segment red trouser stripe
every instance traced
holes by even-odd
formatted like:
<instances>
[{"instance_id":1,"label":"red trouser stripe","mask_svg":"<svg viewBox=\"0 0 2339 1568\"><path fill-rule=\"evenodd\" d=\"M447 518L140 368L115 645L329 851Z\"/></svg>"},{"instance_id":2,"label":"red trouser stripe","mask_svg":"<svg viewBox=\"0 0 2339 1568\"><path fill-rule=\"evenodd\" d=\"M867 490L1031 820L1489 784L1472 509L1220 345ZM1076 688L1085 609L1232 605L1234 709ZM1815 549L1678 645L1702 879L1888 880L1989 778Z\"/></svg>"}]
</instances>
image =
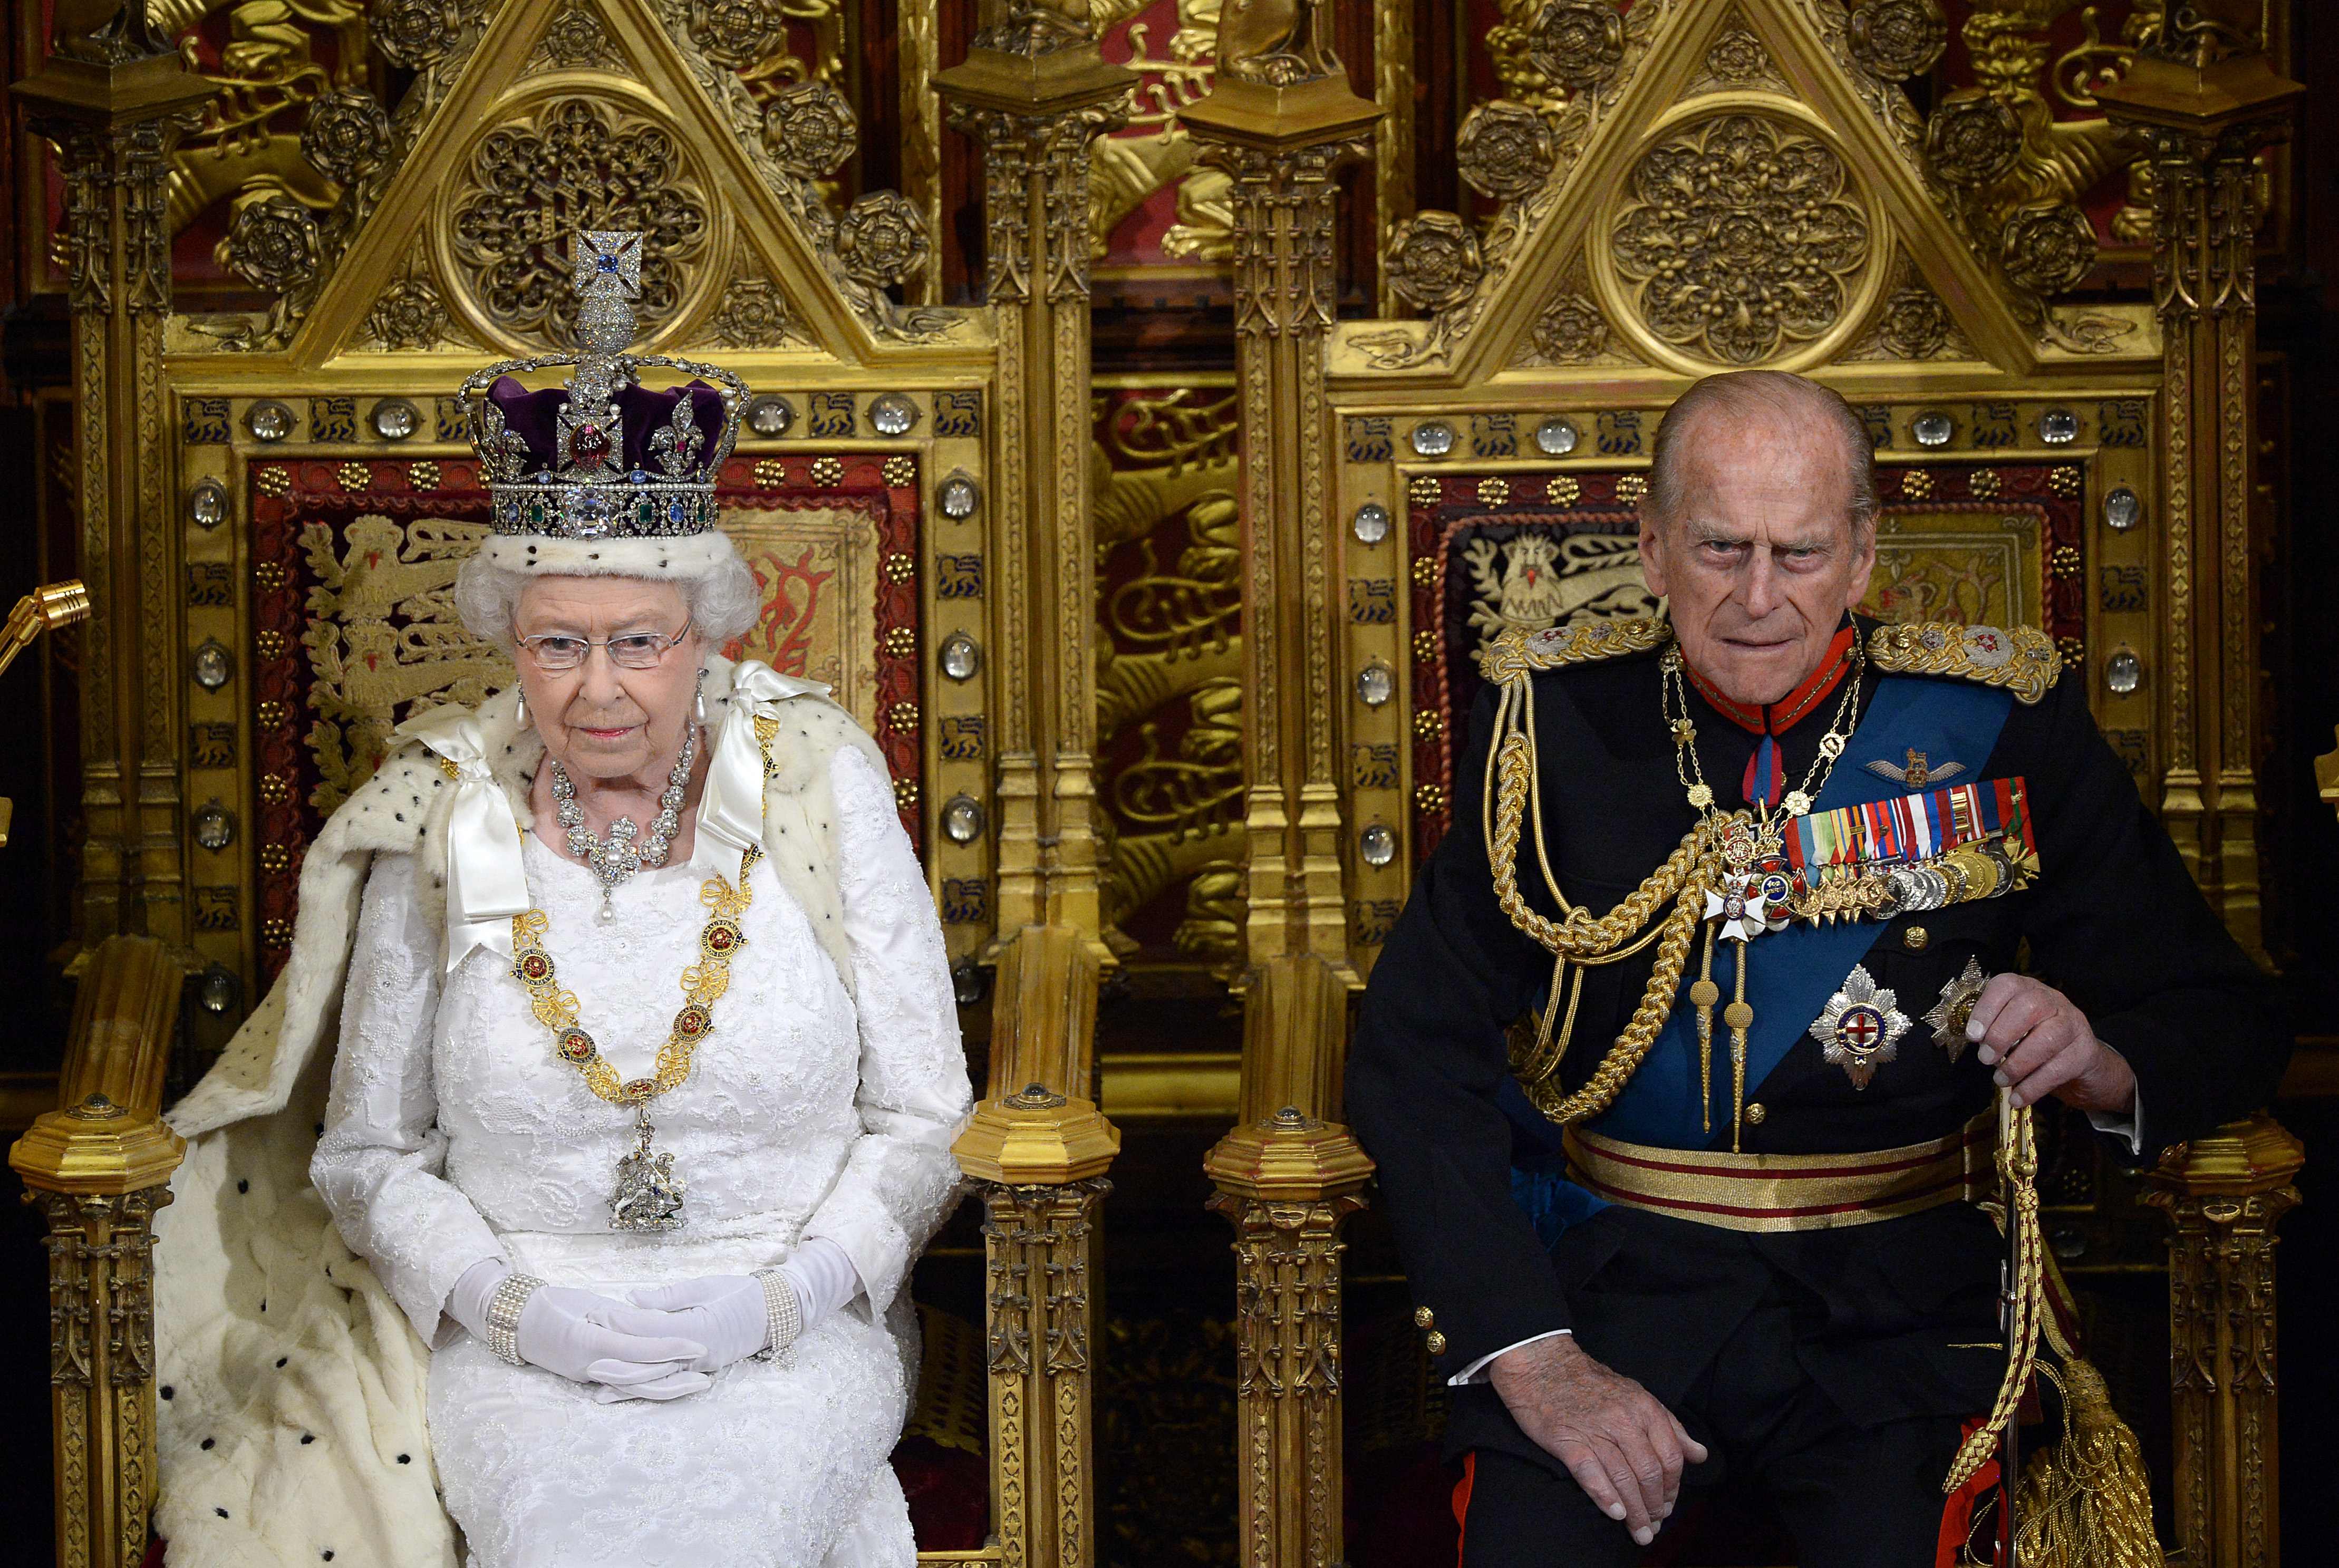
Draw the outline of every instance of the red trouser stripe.
<instances>
[{"instance_id":1,"label":"red trouser stripe","mask_svg":"<svg viewBox=\"0 0 2339 1568\"><path fill-rule=\"evenodd\" d=\"M1466 1515L1475 1479L1475 1450L1466 1453L1463 1476L1454 1489L1452 1505L1457 1524L1457 1568L1461 1568L1465 1556L1465 1541L1466 1537Z\"/></svg>"}]
</instances>

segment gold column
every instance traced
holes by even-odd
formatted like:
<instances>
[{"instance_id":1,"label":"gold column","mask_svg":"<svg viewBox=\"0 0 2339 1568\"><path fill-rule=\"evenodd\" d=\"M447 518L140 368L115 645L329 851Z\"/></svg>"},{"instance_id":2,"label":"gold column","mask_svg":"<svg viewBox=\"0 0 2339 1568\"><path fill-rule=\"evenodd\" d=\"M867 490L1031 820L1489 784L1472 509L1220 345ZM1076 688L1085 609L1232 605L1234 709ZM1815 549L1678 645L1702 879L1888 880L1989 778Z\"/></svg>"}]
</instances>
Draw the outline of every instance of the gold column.
<instances>
[{"instance_id":1,"label":"gold column","mask_svg":"<svg viewBox=\"0 0 2339 1568\"><path fill-rule=\"evenodd\" d=\"M1001 693L997 929L1011 933L1030 923L1064 923L1084 933L1102 965L1114 962L1101 942L1100 850L1094 785L1094 537L1091 511L1090 143L1123 119L1133 73L1104 62L1086 23L1086 5L1055 7L1027 0L982 0L967 60L934 78L954 126L983 146L986 225L985 294L998 312L998 402L994 420L997 535L1003 557L991 625Z\"/></svg>"},{"instance_id":2,"label":"gold column","mask_svg":"<svg viewBox=\"0 0 2339 1568\"><path fill-rule=\"evenodd\" d=\"M1120 1138L1089 1099L1099 968L1087 934L1061 926L1029 926L1013 936L1000 952L993 1007L991 1079L986 1096L954 1149L963 1169L979 1183L985 1208L986 1314L993 1530L1004 1568L1080 1568L1093 1562L1096 1505L1092 1406L1094 1306L1089 1282L1095 1254L1096 1213Z\"/></svg>"},{"instance_id":3,"label":"gold column","mask_svg":"<svg viewBox=\"0 0 2339 1568\"><path fill-rule=\"evenodd\" d=\"M1205 1164L1217 1189L1209 1207L1229 1218L1236 1229L1239 1545L1245 1568L1330 1568L1343 1562L1340 1227L1364 1202L1359 1191L1374 1167L1347 1128L1327 1119L1339 1104L1337 1080L1349 989L1343 972L1314 955L1291 953L1252 972L1247 1002L1241 1123L1213 1148Z\"/></svg>"},{"instance_id":4,"label":"gold column","mask_svg":"<svg viewBox=\"0 0 2339 1568\"><path fill-rule=\"evenodd\" d=\"M82 852L82 939L92 945L113 932L148 932L181 944L188 935L180 799L181 670L175 534L163 481L170 467L163 427L163 338L172 284L164 192L169 151L213 88L184 67L173 40L146 16L146 0L60 0L47 59L14 90L33 132L55 144L64 187L64 240L68 260L79 465L82 572L93 603L82 664L82 735L87 841Z\"/></svg>"},{"instance_id":5,"label":"gold column","mask_svg":"<svg viewBox=\"0 0 2339 1568\"><path fill-rule=\"evenodd\" d=\"M1241 37L1247 14L1230 9L1221 27L1216 86L1179 116L1201 148L1200 160L1229 173L1233 227L1232 273L1243 440L1242 474L1247 859L1246 957L1253 968L1286 953L1311 953L1344 971L1349 965L1342 883L1341 824L1336 769L1341 714L1335 665L1340 615L1336 521L1331 508L1334 433L1324 387L1324 337L1336 320L1335 171L1368 153L1378 108L1352 93L1313 3L1300 0L1286 35Z\"/></svg>"},{"instance_id":6,"label":"gold column","mask_svg":"<svg viewBox=\"0 0 2339 1568\"><path fill-rule=\"evenodd\" d=\"M1120 1136L1093 1105L1093 1041L1099 976L1113 959L1101 940L1100 849L1094 790L1094 538L1088 485L1091 432L1089 299L1091 143L1123 119L1134 74L1103 61L1083 5L982 0L966 60L934 78L954 126L984 150L985 293L998 318L997 401L992 420L998 567L990 626L1001 698L996 972L990 1085L955 1152L984 1201L993 1526L1005 1568L1083 1568L1094 1560L1095 1504L1091 1370L1096 1218Z\"/></svg>"},{"instance_id":7,"label":"gold column","mask_svg":"<svg viewBox=\"0 0 2339 1568\"><path fill-rule=\"evenodd\" d=\"M183 969L159 940L116 935L97 949L81 981L60 1096L65 1109L42 1115L11 1150L10 1162L47 1217L52 1337L51 1369L55 1504L55 1560L61 1568L135 1568L144 1556L155 1484L151 1216L172 1198L167 1182L183 1154L184 1143L158 1119L163 1071L177 1011Z\"/></svg>"},{"instance_id":8,"label":"gold column","mask_svg":"<svg viewBox=\"0 0 2339 1568\"><path fill-rule=\"evenodd\" d=\"M2286 135L2293 102L2304 89L2277 74L2261 44L2257 0L2217 0L2176 8L2154 20L2125 79L2097 94L2107 116L2140 141L2152 173L2155 301L2164 339L2166 632L2161 706L2168 732L2162 813L2187 863L2244 947L2264 960L2255 763L2259 642L2252 574L2255 316L2254 245L2260 215L2255 153Z\"/></svg>"},{"instance_id":9,"label":"gold column","mask_svg":"<svg viewBox=\"0 0 2339 1568\"><path fill-rule=\"evenodd\" d=\"M1338 1117L1347 1001L1356 978L1347 955L1339 798L1338 537L1331 504L1334 434L1324 387L1324 336L1336 320L1335 172L1370 153L1378 108L1354 94L1331 47L1329 17L1318 0L1226 10L1220 27L1215 89L1179 116L1210 163L1229 173L1243 457L1247 912L1246 1019L1240 1122L1207 1157L1215 1208L1236 1226L1241 1553L1249 1568L1327 1568L1342 1560L1339 1232L1373 1167Z\"/></svg>"},{"instance_id":10,"label":"gold column","mask_svg":"<svg viewBox=\"0 0 2339 1568\"><path fill-rule=\"evenodd\" d=\"M2292 1179L2304 1161L2301 1143L2268 1116L2261 1114L2187 1145L2181 1158L2149 1176L2143 1200L2166 1211L2175 1230L2170 1250L2171 1376L2175 1437L2175 1525L2184 1561L2199 1568L2280 1568L2275 1228L2281 1216L2300 1200Z\"/></svg>"}]
</instances>

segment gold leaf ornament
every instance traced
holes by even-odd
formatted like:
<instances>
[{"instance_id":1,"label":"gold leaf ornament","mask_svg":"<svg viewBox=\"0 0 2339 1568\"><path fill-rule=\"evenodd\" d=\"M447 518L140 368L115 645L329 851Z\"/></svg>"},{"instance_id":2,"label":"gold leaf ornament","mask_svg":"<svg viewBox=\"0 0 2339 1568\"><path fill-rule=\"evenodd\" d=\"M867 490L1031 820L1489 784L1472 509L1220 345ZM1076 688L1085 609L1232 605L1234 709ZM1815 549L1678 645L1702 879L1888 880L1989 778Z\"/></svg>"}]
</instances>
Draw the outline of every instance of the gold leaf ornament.
<instances>
[{"instance_id":1,"label":"gold leaf ornament","mask_svg":"<svg viewBox=\"0 0 2339 1568\"><path fill-rule=\"evenodd\" d=\"M1543 187L1556 162L1555 143L1545 117L1526 104L1508 100L1497 100L1478 105L1466 118L1456 136L1457 166L1463 179L1482 194L1499 201L1515 201Z\"/></svg>"},{"instance_id":2,"label":"gold leaf ornament","mask_svg":"<svg viewBox=\"0 0 2339 1568\"><path fill-rule=\"evenodd\" d=\"M311 281L319 268L321 254L319 229L314 213L285 190L262 187L236 197L227 232L215 247L215 260L253 288L279 294Z\"/></svg>"},{"instance_id":3,"label":"gold leaf ornament","mask_svg":"<svg viewBox=\"0 0 2339 1568\"><path fill-rule=\"evenodd\" d=\"M382 105L369 93L355 89L322 94L311 104L301 132L300 145L303 156L321 172L345 186L381 167L389 156L390 125Z\"/></svg>"},{"instance_id":4,"label":"gold leaf ornament","mask_svg":"<svg viewBox=\"0 0 2339 1568\"><path fill-rule=\"evenodd\" d=\"M1705 61L1706 70L1720 82L1737 85L1761 81L1773 75L1773 68L1758 38L1742 27L1733 27L1719 35L1708 51Z\"/></svg>"},{"instance_id":5,"label":"gold leaf ornament","mask_svg":"<svg viewBox=\"0 0 2339 1568\"><path fill-rule=\"evenodd\" d=\"M735 69L755 64L785 47L785 19L780 5L772 0L694 0L689 8L688 32L708 59L719 64Z\"/></svg>"},{"instance_id":6,"label":"gold leaf ornament","mask_svg":"<svg viewBox=\"0 0 2339 1568\"><path fill-rule=\"evenodd\" d=\"M459 0L376 0L369 8L367 35L392 65L418 71L441 59L451 50L461 23Z\"/></svg>"},{"instance_id":7,"label":"gold leaf ornament","mask_svg":"<svg viewBox=\"0 0 2339 1568\"><path fill-rule=\"evenodd\" d=\"M775 283L765 278L735 279L725 291L722 302L707 324L724 346L735 349L771 348L785 343L798 330L786 300Z\"/></svg>"},{"instance_id":8,"label":"gold leaf ornament","mask_svg":"<svg viewBox=\"0 0 2339 1568\"><path fill-rule=\"evenodd\" d=\"M711 197L696 153L668 125L599 95L577 94L554 99L496 124L480 139L461 180L450 223L456 273L449 281L469 291L479 309L500 328L518 336L566 344L576 340L577 301L567 238L571 214L589 213L597 228L642 232L644 237L636 309L641 331L653 332L678 310L691 265L703 255L715 231Z\"/></svg>"},{"instance_id":9,"label":"gold leaf ornament","mask_svg":"<svg viewBox=\"0 0 2339 1568\"><path fill-rule=\"evenodd\" d=\"M1853 56L1862 67L1884 81L1902 81L1928 73L1939 59L1947 45L1948 23L1937 0L1862 0L1851 11L1846 21L1846 35Z\"/></svg>"},{"instance_id":10,"label":"gold leaf ornament","mask_svg":"<svg viewBox=\"0 0 2339 1568\"><path fill-rule=\"evenodd\" d=\"M1945 346L1954 323L1947 307L1929 288L1910 285L1895 291L1888 299L1879 324L1879 334L1885 346L1899 358L1921 360L1935 356Z\"/></svg>"},{"instance_id":11,"label":"gold leaf ornament","mask_svg":"<svg viewBox=\"0 0 2339 1568\"><path fill-rule=\"evenodd\" d=\"M1937 175L1949 184L1968 188L1986 186L2013 167L2024 143L2020 122L2010 106L1981 89L1970 89L1949 95L1935 111L1927 125L1926 153Z\"/></svg>"},{"instance_id":12,"label":"gold leaf ornament","mask_svg":"<svg viewBox=\"0 0 2339 1568\"><path fill-rule=\"evenodd\" d=\"M1608 349L1609 327L1598 306L1584 295L1573 291L1558 295L1539 317L1532 331L1535 349L1545 358L1560 364L1593 360Z\"/></svg>"},{"instance_id":13,"label":"gold leaf ornament","mask_svg":"<svg viewBox=\"0 0 2339 1568\"><path fill-rule=\"evenodd\" d=\"M765 107L762 133L767 148L785 169L807 179L822 179L832 174L852 156L857 143L857 121L850 104L836 89L825 82L807 81L780 90Z\"/></svg>"},{"instance_id":14,"label":"gold leaf ornament","mask_svg":"<svg viewBox=\"0 0 2339 1568\"><path fill-rule=\"evenodd\" d=\"M2097 241L2091 220L2073 203L2050 202L2026 204L2008 220L2001 234L2000 258L2008 276L2018 287L2039 295L2051 295L2073 288L2084 279L2097 261Z\"/></svg>"},{"instance_id":15,"label":"gold leaf ornament","mask_svg":"<svg viewBox=\"0 0 2339 1568\"><path fill-rule=\"evenodd\" d=\"M1416 309L1435 312L1457 304L1472 296L1485 271L1476 233L1456 214L1429 210L1401 222L1392 238L1385 261L1387 282L1398 298Z\"/></svg>"},{"instance_id":16,"label":"gold leaf ornament","mask_svg":"<svg viewBox=\"0 0 2339 1568\"><path fill-rule=\"evenodd\" d=\"M1802 130L1763 114L1729 113L1684 127L1650 148L1632 172L1631 192L1608 245L1620 275L1633 284L1632 301L1650 330L1668 344L1719 363L1747 366L1822 335L1841 320L1852 280L1870 261L1870 237L1867 217L1850 193L1850 177L1838 154Z\"/></svg>"},{"instance_id":17,"label":"gold leaf ornament","mask_svg":"<svg viewBox=\"0 0 2339 1568\"><path fill-rule=\"evenodd\" d=\"M366 320L367 329L385 349L394 351L431 348L448 334L447 311L435 286L424 278L408 278L390 282L377 299Z\"/></svg>"},{"instance_id":18,"label":"gold leaf ornament","mask_svg":"<svg viewBox=\"0 0 2339 1568\"><path fill-rule=\"evenodd\" d=\"M929 247L923 219L916 207L896 191L877 191L860 198L838 222L834 239L834 250L850 277L873 288L901 281L922 267Z\"/></svg>"},{"instance_id":19,"label":"gold leaf ornament","mask_svg":"<svg viewBox=\"0 0 2339 1568\"><path fill-rule=\"evenodd\" d=\"M1607 0L1553 0L1538 13L1526 38L1529 65L1548 79L1578 93L1598 86L1613 74L1623 59L1623 16Z\"/></svg>"}]
</instances>

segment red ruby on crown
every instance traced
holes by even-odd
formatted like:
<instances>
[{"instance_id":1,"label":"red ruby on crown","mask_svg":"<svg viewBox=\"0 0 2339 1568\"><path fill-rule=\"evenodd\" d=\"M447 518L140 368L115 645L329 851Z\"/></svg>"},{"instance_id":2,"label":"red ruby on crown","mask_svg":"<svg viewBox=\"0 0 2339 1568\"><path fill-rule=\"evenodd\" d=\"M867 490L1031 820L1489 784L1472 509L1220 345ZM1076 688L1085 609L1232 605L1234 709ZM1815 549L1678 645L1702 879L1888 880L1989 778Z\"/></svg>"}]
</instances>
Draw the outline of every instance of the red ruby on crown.
<instances>
[{"instance_id":1,"label":"red ruby on crown","mask_svg":"<svg viewBox=\"0 0 2339 1568\"><path fill-rule=\"evenodd\" d=\"M605 430L596 424L580 425L575 431L571 440L571 456L577 465L590 468L599 467L611 449L610 439Z\"/></svg>"}]
</instances>

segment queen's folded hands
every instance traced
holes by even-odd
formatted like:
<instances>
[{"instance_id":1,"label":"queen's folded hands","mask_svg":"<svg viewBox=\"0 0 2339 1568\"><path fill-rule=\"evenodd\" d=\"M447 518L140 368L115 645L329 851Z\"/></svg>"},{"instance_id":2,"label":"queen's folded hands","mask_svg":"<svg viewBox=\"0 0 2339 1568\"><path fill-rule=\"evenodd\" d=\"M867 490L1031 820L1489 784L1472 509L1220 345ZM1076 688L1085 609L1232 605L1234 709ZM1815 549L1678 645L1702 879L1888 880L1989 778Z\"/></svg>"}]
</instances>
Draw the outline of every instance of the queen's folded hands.
<instances>
[{"instance_id":1,"label":"queen's folded hands","mask_svg":"<svg viewBox=\"0 0 2339 1568\"><path fill-rule=\"evenodd\" d=\"M706 1349L691 1366L697 1373L710 1373L767 1349L775 1353L863 1292L862 1281L845 1249L827 1238L813 1238L772 1271L793 1301L794 1312L775 1314L763 1277L745 1275L712 1276L627 1292L633 1306L665 1314L672 1332L704 1344ZM634 1397L632 1389L613 1388L603 1399ZM785 1340L775 1340L775 1332L786 1335Z\"/></svg>"},{"instance_id":2,"label":"queen's folded hands","mask_svg":"<svg viewBox=\"0 0 2339 1568\"><path fill-rule=\"evenodd\" d=\"M707 1356L708 1346L679 1333L679 1316L577 1288L538 1284L529 1289L514 1329L513 1350L519 1359L574 1382L597 1384L623 1398L672 1399L705 1389L711 1380L695 1366ZM499 1258L473 1264L458 1280L447 1302L448 1315L484 1343L494 1344L489 1323L489 1305L514 1271Z\"/></svg>"}]
</instances>

